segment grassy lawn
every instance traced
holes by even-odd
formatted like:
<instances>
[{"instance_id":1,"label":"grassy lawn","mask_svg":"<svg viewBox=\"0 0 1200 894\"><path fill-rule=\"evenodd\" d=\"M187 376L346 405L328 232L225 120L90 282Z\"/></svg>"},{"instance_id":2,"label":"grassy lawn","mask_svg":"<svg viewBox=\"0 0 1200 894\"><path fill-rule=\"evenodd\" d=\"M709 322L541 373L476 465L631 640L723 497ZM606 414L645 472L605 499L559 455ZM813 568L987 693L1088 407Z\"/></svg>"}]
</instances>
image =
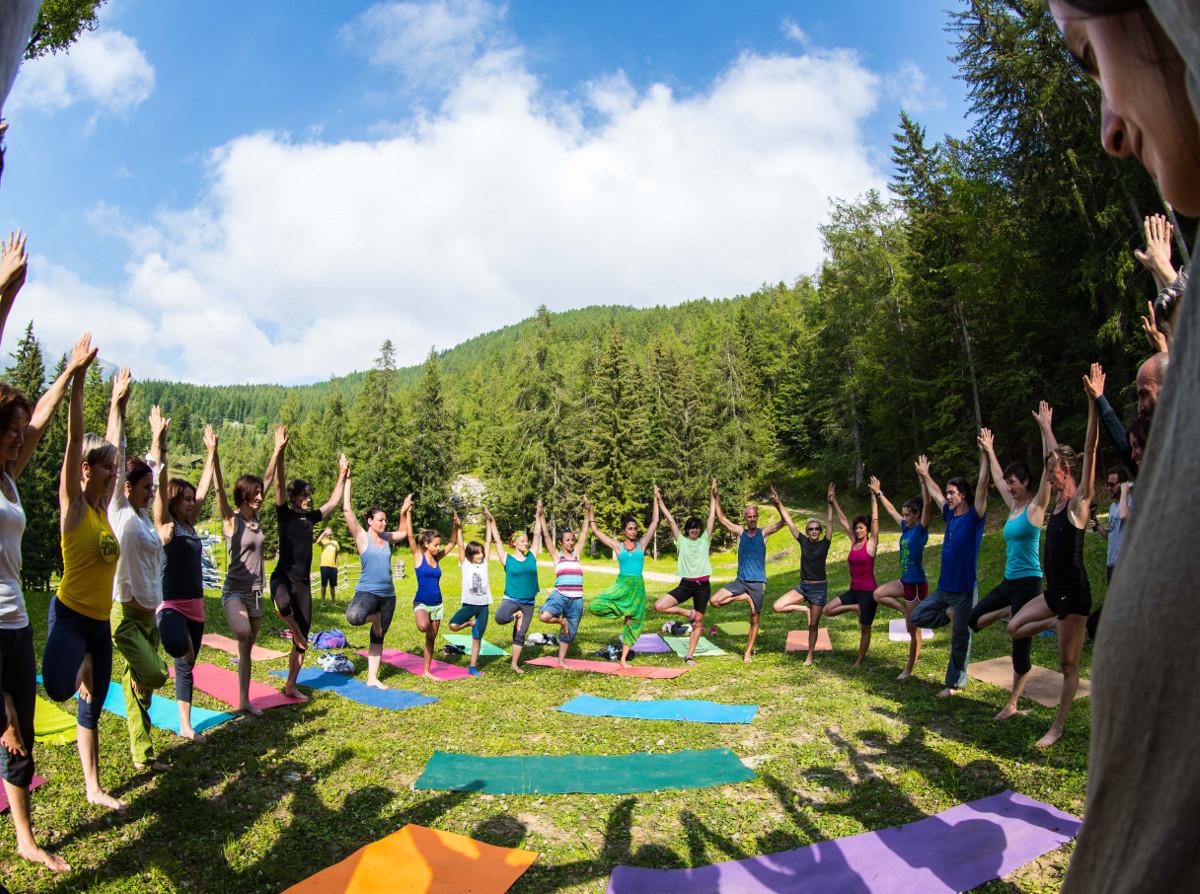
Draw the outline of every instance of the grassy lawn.
<instances>
[{"instance_id":1,"label":"grassy lawn","mask_svg":"<svg viewBox=\"0 0 1200 894\"><path fill-rule=\"evenodd\" d=\"M276 892L409 822L431 825L497 844L530 848L542 854L513 892L602 892L614 864L685 867L781 850L898 824L1010 788L1080 816L1083 806L1090 723L1088 701L1077 702L1062 742L1046 754L1033 746L1052 721L1052 710L1027 701L1025 713L999 725L991 719L1006 697L1002 690L973 682L959 699L937 701L949 648L945 629L925 647L913 681L896 683L908 646L886 640L887 610L881 608L866 668L851 670L858 637L855 619L843 615L829 623L835 653L820 653L811 670L782 649L797 616L765 614L753 665L738 658L745 641L718 633L709 637L735 655L704 660L677 680L645 680L533 668L518 678L503 659L484 659L482 680L434 684L385 666L382 676L392 685L436 695L438 703L398 713L366 708L333 694L317 693L311 703L225 723L194 745L155 729L156 745L173 770L158 777L133 773L124 721L106 713L100 725L104 784L131 804L127 815L114 815L85 803L78 757L72 745L37 747L38 770L51 781L34 795L34 823L44 843L60 852L75 869L61 878L18 860L9 822L1 872L12 890L46 892ZM715 788L625 796L575 795L500 796L414 791L412 785L435 748L488 755L653 752L728 746L757 770L755 781ZM700 698L760 705L757 720L747 727L582 717L559 713L555 708L580 692L616 698ZM1070 845L979 891L1051 891L1059 888L1070 853ZM770 541L768 603L795 584L799 550L785 530ZM400 604L386 646L420 652L410 609L412 577L399 582ZM367 647L366 630L346 627L344 590L335 604L317 605L314 630L341 627L357 649ZM585 657L618 635L617 624L585 615L574 655ZM998 583L1003 568L1003 543L993 523L985 537L979 577L983 588ZM974 638L973 660L1008 654L1008 642L1001 626ZM829 565L831 596L847 588L846 541L838 536ZM1095 593L1103 593L1103 540L1088 536L1088 562ZM888 535L876 569L881 582L897 574L896 536ZM47 594L28 595L39 648L44 640ZM1055 639L1037 638L1034 663L1056 668ZM208 603L208 629L228 633L216 592ZM266 616L261 644L283 650L274 613ZM709 612L709 623L747 617L738 604ZM445 576L448 609L458 606L458 574L450 567ZM286 667L283 659L254 665L255 679L279 685L267 671ZM927 552L927 568L935 581L940 540L937 530ZM599 592L613 577L591 573L585 580L589 596ZM714 556L718 577L732 576L733 555ZM231 656L205 648L200 660L228 667ZM507 647L511 633L492 624L487 639ZM645 656L639 664L678 664L675 656ZM224 707L198 691L197 705ZM492 564L493 588L501 593L502 575ZM671 585L649 583L651 599ZM673 572L673 559L647 565ZM647 630L663 620L649 613Z\"/></svg>"}]
</instances>

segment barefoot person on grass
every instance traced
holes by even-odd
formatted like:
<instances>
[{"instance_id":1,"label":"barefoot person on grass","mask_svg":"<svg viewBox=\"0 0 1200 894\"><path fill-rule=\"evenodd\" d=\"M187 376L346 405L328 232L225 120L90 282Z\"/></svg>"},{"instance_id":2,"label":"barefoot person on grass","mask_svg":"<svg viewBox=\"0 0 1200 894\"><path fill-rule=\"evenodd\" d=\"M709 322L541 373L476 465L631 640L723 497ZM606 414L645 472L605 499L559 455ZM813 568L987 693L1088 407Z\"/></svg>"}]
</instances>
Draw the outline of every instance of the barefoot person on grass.
<instances>
[{"instance_id":1,"label":"barefoot person on grass","mask_svg":"<svg viewBox=\"0 0 1200 894\"><path fill-rule=\"evenodd\" d=\"M444 615L444 607L441 586L442 570L439 563L448 551L442 547L441 533L434 529L423 529L414 535L412 520L412 494L405 498L401 513L402 531L412 551L414 572L417 584L413 605L416 628L424 635L423 650L423 677L430 680L436 680L431 671L436 638ZM459 516L455 512L450 542L456 542L460 528Z\"/></svg>"},{"instance_id":2,"label":"barefoot person on grass","mask_svg":"<svg viewBox=\"0 0 1200 894\"><path fill-rule=\"evenodd\" d=\"M680 578L679 584L655 602L655 612L682 616L691 624L689 647L684 660L690 664L694 663L694 653L703 629L704 616L711 597L711 583L712 567L710 557L711 539L716 517L716 501L710 491L709 512L706 526L699 517L691 516L684 522L683 535L661 496L657 497L659 511L669 525L677 552L677 572ZM691 608L683 607L686 602L691 602Z\"/></svg>"},{"instance_id":3,"label":"barefoot person on grass","mask_svg":"<svg viewBox=\"0 0 1200 894\"><path fill-rule=\"evenodd\" d=\"M879 541L878 492L875 488L870 489L872 510L870 519L863 515L856 516L851 525L837 500L836 489L831 483L829 496L840 524L852 543L847 560L850 573L850 589L827 604L823 612L829 617L851 612L859 616L860 638L858 653L853 667L860 668L870 645L872 633L871 628L877 609L874 592L878 586L874 574L874 563ZM879 480L873 479L876 486Z\"/></svg>"},{"instance_id":4,"label":"barefoot person on grass","mask_svg":"<svg viewBox=\"0 0 1200 894\"><path fill-rule=\"evenodd\" d=\"M618 576L614 584L593 599L588 610L600 617L622 620L622 647L619 666L628 668L628 655L633 645L641 635L644 623L646 595L643 573L646 547L652 540L659 522L659 506L661 499L658 486L654 486L652 520L645 533L639 538L639 526L633 515L626 515L622 521L622 539L618 541L601 532L595 522L595 515L589 500L585 497L584 501L586 514L592 520L591 527L597 539L616 554L618 565Z\"/></svg>"},{"instance_id":5,"label":"barefoot person on grass","mask_svg":"<svg viewBox=\"0 0 1200 894\"><path fill-rule=\"evenodd\" d=\"M472 541L464 544L464 536L461 526L458 530L456 542L461 579L461 605L448 622L449 629L456 633L471 626L471 647L468 672L471 676L483 676L477 664L493 601L489 575L489 561L491 552L492 536L491 524L485 523L485 542Z\"/></svg>"},{"instance_id":6,"label":"barefoot person on grass","mask_svg":"<svg viewBox=\"0 0 1200 894\"><path fill-rule=\"evenodd\" d=\"M583 570L580 557L585 547L591 526L591 517L586 512L579 538L568 526L559 531L557 549L546 521L542 502L539 498L536 510L534 552L538 552L539 539L553 556L555 563L555 586L542 607L539 619L544 623L556 623L560 625L559 644L559 667L565 667L565 659L571 643L575 640L584 609Z\"/></svg>"},{"instance_id":7,"label":"barefoot person on grass","mask_svg":"<svg viewBox=\"0 0 1200 894\"><path fill-rule=\"evenodd\" d=\"M902 681L910 678L921 651L921 636L910 620L911 611L928 595L928 584L923 565L923 552L928 539L928 526L932 503L923 480L920 481L921 498L906 500L899 512L882 491L878 478L872 475L868 486L878 495L879 501L900 528L899 554L900 574L899 579L879 585L874 592L874 598L877 603L901 612L904 616L909 637L909 653L905 668L896 679Z\"/></svg>"},{"instance_id":8,"label":"barefoot person on grass","mask_svg":"<svg viewBox=\"0 0 1200 894\"><path fill-rule=\"evenodd\" d=\"M801 555L800 581L797 586L777 599L772 606L774 612L787 613L793 612L805 614L807 620L808 642L805 666L812 666L822 613L828 601L827 594L828 590L826 569L828 553L831 545L834 487L831 482L827 494L827 518L824 527L817 518L807 520L803 537L775 489L771 491L772 500L786 526L799 543Z\"/></svg>"},{"instance_id":9,"label":"barefoot person on grass","mask_svg":"<svg viewBox=\"0 0 1200 894\"><path fill-rule=\"evenodd\" d=\"M485 507L484 514L492 532L492 541L505 571L504 595L495 613L495 622L501 625L513 624L511 655L511 669L518 674L525 673L519 665L519 658L524 646L528 629L536 612L536 598L540 588L537 569L537 560L530 548L530 535L524 530L514 531L509 540L510 553L506 551L494 518Z\"/></svg>"}]
</instances>

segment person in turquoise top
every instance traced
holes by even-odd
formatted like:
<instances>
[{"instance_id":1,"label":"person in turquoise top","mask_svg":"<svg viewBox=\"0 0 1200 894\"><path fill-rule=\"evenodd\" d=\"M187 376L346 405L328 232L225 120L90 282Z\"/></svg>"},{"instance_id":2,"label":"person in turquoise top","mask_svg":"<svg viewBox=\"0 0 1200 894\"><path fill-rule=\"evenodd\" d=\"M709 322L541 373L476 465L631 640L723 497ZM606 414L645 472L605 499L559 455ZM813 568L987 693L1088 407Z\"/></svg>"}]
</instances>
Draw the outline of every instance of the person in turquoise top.
<instances>
[{"instance_id":1,"label":"person in turquoise top","mask_svg":"<svg viewBox=\"0 0 1200 894\"><path fill-rule=\"evenodd\" d=\"M644 622L646 595L643 573L646 546L650 543L658 526L661 497L659 490L655 485L651 521L645 533L638 539L639 526L633 515L626 515L621 522L623 539L619 542L600 531L594 520L595 516L589 500L584 498L585 511L590 518L592 531L598 540L615 552L618 562L618 576L614 584L593 599L588 609L597 616L622 619L622 649L620 659L620 667L628 667L627 659L630 650L642 633Z\"/></svg>"},{"instance_id":2,"label":"person in turquoise top","mask_svg":"<svg viewBox=\"0 0 1200 894\"><path fill-rule=\"evenodd\" d=\"M694 664L694 653L702 632L704 615L710 599L712 567L709 553L717 504L710 493L707 527L702 526L700 518L694 516L686 519L681 537L680 530L662 498L656 491L658 509L669 525L677 552L677 572L680 578L679 584L655 602L655 612L678 615L686 618L692 626L689 647L685 660L689 664ZM692 601L692 608L683 608L682 603Z\"/></svg>"},{"instance_id":3,"label":"person in turquoise top","mask_svg":"<svg viewBox=\"0 0 1200 894\"><path fill-rule=\"evenodd\" d=\"M540 589L538 577L536 556L530 549L530 536L525 530L517 530L511 536L509 542L512 552L506 553L494 518L488 510L484 508L485 517L492 533L492 539L505 571L504 595L494 617L496 623L503 625L514 624L511 654L511 666L513 671L519 674L525 672L519 665L519 658L524 646L529 626L536 612L536 598Z\"/></svg>"}]
</instances>

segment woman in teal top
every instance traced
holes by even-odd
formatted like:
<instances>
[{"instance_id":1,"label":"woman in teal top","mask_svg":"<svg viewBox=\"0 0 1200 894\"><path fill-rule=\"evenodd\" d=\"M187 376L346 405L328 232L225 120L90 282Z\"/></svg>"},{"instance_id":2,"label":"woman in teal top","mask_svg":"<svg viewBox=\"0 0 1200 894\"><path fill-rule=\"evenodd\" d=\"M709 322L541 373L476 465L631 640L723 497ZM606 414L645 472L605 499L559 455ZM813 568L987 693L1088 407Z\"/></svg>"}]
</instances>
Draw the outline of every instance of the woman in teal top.
<instances>
[{"instance_id":1,"label":"woman in teal top","mask_svg":"<svg viewBox=\"0 0 1200 894\"><path fill-rule=\"evenodd\" d=\"M627 659L629 651L642 633L645 612L646 592L643 577L645 549L654 536L659 520L660 491L655 485L651 522L644 535L638 540L638 523L632 515L625 516L622 521L623 540L619 542L601 532L596 525L590 501L585 497L585 511L592 520L591 527L597 539L616 553L618 562L618 577L613 585L594 598L588 609L599 617L623 619L621 667L628 667Z\"/></svg>"},{"instance_id":2,"label":"woman in teal top","mask_svg":"<svg viewBox=\"0 0 1200 894\"><path fill-rule=\"evenodd\" d=\"M511 667L518 674L523 673L519 660L530 624L535 614L536 598L540 588L538 577L536 556L530 549L530 539L527 531L519 530L513 533L509 541L512 552L506 553L494 518L485 507L484 513L505 572L504 596L496 610L495 622L502 625L513 623Z\"/></svg>"}]
</instances>

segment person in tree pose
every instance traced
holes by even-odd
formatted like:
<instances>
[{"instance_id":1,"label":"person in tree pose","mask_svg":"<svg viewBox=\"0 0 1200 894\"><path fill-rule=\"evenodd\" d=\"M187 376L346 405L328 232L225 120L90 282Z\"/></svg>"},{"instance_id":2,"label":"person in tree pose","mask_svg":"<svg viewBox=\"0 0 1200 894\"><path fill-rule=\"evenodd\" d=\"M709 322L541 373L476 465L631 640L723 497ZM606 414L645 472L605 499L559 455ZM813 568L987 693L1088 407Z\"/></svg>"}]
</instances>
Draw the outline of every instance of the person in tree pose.
<instances>
[{"instance_id":1,"label":"person in tree pose","mask_svg":"<svg viewBox=\"0 0 1200 894\"><path fill-rule=\"evenodd\" d=\"M311 575L314 525L328 518L341 501L344 484L349 472L349 464L344 454L339 455L339 469L334 490L329 500L318 509L312 509L312 488L304 479L295 479L285 489L286 427L277 426L274 462L274 481L279 540L279 559L269 581L272 597L279 613L291 630L292 641L285 695L307 701L295 686L307 646L312 614Z\"/></svg>"},{"instance_id":2,"label":"person in tree pose","mask_svg":"<svg viewBox=\"0 0 1200 894\"><path fill-rule=\"evenodd\" d=\"M928 459L923 455L917 460L917 470L930 497L941 507L946 527L942 549L942 559L937 590L919 603L909 616L910 623L917 628L934 628L952 623L951 650L945 677L945 687L938 694L940 698L957 694L966 684L971 641L970 615L976 596L976 572L987 509L989 467L986 453L981 448L979 477L973 506L969 501L969 483L965 478L955 477L948 480L945 495L930 474Z\"/></svg>"},{"instance_id":3,"label":"person in tree pose","mask_svg":"<svg viewBox=\"0 0 1200 894\"><path fill-rule=\"evenodd\" d=\"M679 584L654 603L655 612L677 615L686 618L691 625L690 641L685 661L694 665L694 653L703 630L704 616L711 597L711 575L710 544L716 517L716 502L710 491L709 512L706 526L697 516L689 517L684 524L682 537L679 528L661 496L657 496L659 513L667 520L677 552L677 572L680 578ZM683 607L686 602L691 602L691 608Z\"/></svg>"},{"instance_id":4,"label":"person in tree pose","mask_svg":"<svg viewBox=\"0 0 1200 894\"><path fill-rule=\"evenodd\" d=\"M448 625L451 631L458 632L468 627L472 627L470 661L468 671L471 676L483 676L477 664L493 601L488 568L492 542L492 525L485 523L485 542L481 544L475 540L464 544L463 528L459 527L456 543L462 580L461 591L461 606L449 620Z\"/></svg>"},{"instance_id":5,"label":"person in tree pose","mask_svg":"<svg viewBox=\"0 0 1200 894\"><path fill-rule=\"evenodd\" d=\"M424 635L423 652L423 676L430 680L436 680L431 671L434 649L444 610L441 583L442 570L439 563L448 550L443 549L441 533L434 529L424 529L414 535L412 520L412 494L405 498L401 513L404 537L412 549L414 572L417 583L413 606L415 622L418 630ZM455 513L450 541L456 543L460 528L459 516Z\"/></svg>"},{"instance_id":6,"label":"person in tree pose","mask_svg":"<svg viewBox=\"0 0 1200 894\"><path fill-rule=\"evenodd\" d=\"M1058 445L1050 428L1051 415L1044 402L1039 419L1047 454L1042 486L1037 495L1048 505L1051 488L1057 493L1055 506L1046 527L1046 588L1043 594L1035 597L1014 614L1007 627L1014 640L1033 636L1043 630L1056 627L1063 680L1059 706L1050 729L1036 744L1040 747L1050 747L1060 739L1077 689L1086 622L1091 609L1090 585L1083 559L1084 534L1090 517L1099 426L1094 396L1103 390L1104 374L1100 364L1093 364L1084 384L1089 406L1088 425L1082 456L1066 445Z\"/></svg>"},{"instance_id":7,"label":"person in tree pose","mask_svg":"<svg viewBox=\"0 0 1200 894\"><path fill-rule=\"evenodd\" d=\"M347 528L354 540L360 558L361 572L354 594L346 610L347 623L353 626L369 624L368 673L367 685L379 689L389 688L378 679L384 639L392 622L396 605L396 596L392 572L392 546L406 540L407 532L402 528L393 532L386 531L387 517L385 511L377 506L370 507L365 514L365 530L359 523L352 504L352 478L347 476L343 493L343 514ZM405 500L400 511L401 523L411 507L411 496Z\"/></svg>"},{"instance_id":8,"label":"person in tree pose","mask_svg":"<svg viewBox=\"0 0 1200 894\"><path fill-rule=\"evenodd\" d=\"M91 350L86 335L75 347L63 372L34 406L22 391L0 382L0 503L0 687L3 695L0 704L0 768L13 821L18 853L25 860L44 865L57 873L71 869L63 859L43 849L34 836L31 819L29 789L34 772L34 719L36 699L36 663L32 631L21 584L22 542L27 520L16 482L28 464L77 370L91 361ZM0 328L15 295L13 283L24 278L24 240L17 234L0 248Z\"/></svg>"},{"instance_id":9,"label":"person in tree pose","mask_svg":"<svg viewBox=\"0 0 1200 894\"><path fill-rule=\"evenodd\" d=\"M753 648L758 632L766 582L766 542L769 537L785 525L781 518L764 529L758 527L759 511L757 505L747 504L744 509L745 527L735 524L724 515L720 502L715 478L711 486L711 498L715 501L717 519L729 532L738 538L738 559L736 579L723 587L711 598L710 604L719 607L735 601L746 601L750 610L750 630L743 662L751 663Z\"/></svg>"},{"instance_id":10,"label":"person in tree pose","mask_svg":"<svg viewBox=\"0 0 1200 894\"><path fill-rule=\"evenodd\" d=\"M802 613L807 617L808 645L805 666L812 666L821 617L828 600L828 591L826 567L831 541L834 487L831 482L827 494L827 519L824 528L817 518L808 519L803 537L775 489L771 488L771 498L783 521L800 546L801 558L800 580L797 586L780 597L773 603L773 611L783 613Z\"/></svg>"},{"instance_id":11,"label":"person in tree pose","mask_svg":"<svg viewBox=\"0 0 1200 894\"><path fill-rule=\"evenodd\" d=\"M319 537L317 542L321 549L320 554L320 572L321 592L322 600L326 599L328 589L328 599L336 601L336 592L338 584L338 562L340 550L340 546L331 528L325 528Z\"/></svg>"},{"instance_id":12,"label":"person in tree pose","mask_svg":"<svg viewBox=\"0 0 1200 894\"><path fill-rule=\"evenodd\" d=\"M504 596L495 613L495 621L502 625L513 624L513 633L511 653L511 666L513 671L519 674L524 673L519 661L529 626L534 616L536 599L539 589L536 557L530 549L530 537L524 530L515 531L511 536L509 543L512 553L506 552L495 521L489 510L485 508L484 513L492 534L492 540L505 571Z\"/></svg>"},{"instance_id":13,"label":"person in tree pose","mask_svg":"<svg viewBox=\"0 0 1200 894\"><path fill-rule=\"evenodd\" d=\"M980 431L979 444L988 457L990 472L1010 512L1003 530L1005 545L1004 580L975 605L970 616L971 631L977 632L996 621L1016 615L1023 607L1042 593L1042 570L1040 560L1040 535L1050 494L1048 479L1043 473L1037 493L1032 492L1032 475L1027 463L1016 461L1001 470L994 448L994 438L990 429L985 428ZM1010 698L994 719L1001 720L1014 716L1030 668L1032 640L1028 637L1013 639L1012 646L1013 682ZM1053 411L1043 400L1035 414L1042 437L1043 456L1048 455L1051 440L1050 425Z\"/></svg>"},{"instance_id":14,"label":"person in tree pose","mask_svg":"<svg viewBox=\"0 0 1200 894\"><path fill-rule=\"evenodd\" d=\"M910 678L921 651L921 638L919 629L913 626L910 620L912 609L928 595L928 585L923 563L923 554L928 538L928 527L932 504L924 481L919 477L921 498L904 501L900 513L882 491L878 477L871 476L869 486L887 512L900 527L899 555L900 577L876 587L873 597L877 603L901 612L904 616L909 637L909 654L905 667L896 679L902 681Z\"/></svg>"},{"instance_id":15,"label":"person in tree pose","mask_svg":"<svg viewBox=\"0 0 1200 894\"><path fill-rule=\"evenodd\" d=\"M120 811L126 806L101 787L99 768L98 721L111 676L112 652L110 617L114 575L120 548L106 516L107 503L117 478L117 447L97 435L84 433L84 388L87 369L96 358L96 350L91 348L90 336L85 336L73 358L66 448L59 483L60 524L63 561L63 570L56 595L50 600L48 631L42 662L45 690L51 699L64 702L78 691L77 742L89 802Z\"/></svg>"},{"instance_id":16,"label":"person in tree pose","mask_svg":"<svg viewBox=\"0 0 1200 894\"><path fill-rule=\"evenodd\" d=\"M633 515L626 515L622 520L622 540L618 541L601 532L595 522L595 514L588 498L584 498L585 511L597 540L616 553L618 564L618 575L615 583L593 599L589 607L590 612L600 617L620 619L622 623L622 647L619 666L627 669L629 652L643 631L646 596L643 574L646 546L652 541L659 522L659 507L661 500L659 489L655 485L653 496L653 509L650 523L645 533L638 539L639 526Z\"/></svg>"},{"instance_id":17,"label":"person in tree pose","mask_svg":"<svg viewBox=\"0 0 1200 894\"><path fill-rule=\"evenodd\" d=\"M539 553L539 542L544 544L555 560L555 586L541 609L540 620L544 623L560 625L559 644L559 667L565 667L565 659L571 643L575 640L584 609L583 570L580 557L585 547L591 524L590 515L586 513L579 539L571 528L560 529L557 548L546 521L542 502L539 498L536 510L533 553Z\"/></svg>"},{"instance_id":18,"label":"person in tree pose","mask_svg":"<svg viewBox=\"0 0 1200 894\"><path fill-rule=\"evenodd\" d=\"M852 526L837 500L836 487L831 483L828 496L840 524L851 541L851 547L847 559L850 572L850 590L826 604L824 613L830 617L854 611L859 617L860 643L854 668L861 667L871 642L871 628L877 609L874 592L878 586L874 576L874 563L879 541L878 480L873 478L873 486L870 490L872 511L870 519L863 515L855 516Z\"/></svg>"}]
</instances>

